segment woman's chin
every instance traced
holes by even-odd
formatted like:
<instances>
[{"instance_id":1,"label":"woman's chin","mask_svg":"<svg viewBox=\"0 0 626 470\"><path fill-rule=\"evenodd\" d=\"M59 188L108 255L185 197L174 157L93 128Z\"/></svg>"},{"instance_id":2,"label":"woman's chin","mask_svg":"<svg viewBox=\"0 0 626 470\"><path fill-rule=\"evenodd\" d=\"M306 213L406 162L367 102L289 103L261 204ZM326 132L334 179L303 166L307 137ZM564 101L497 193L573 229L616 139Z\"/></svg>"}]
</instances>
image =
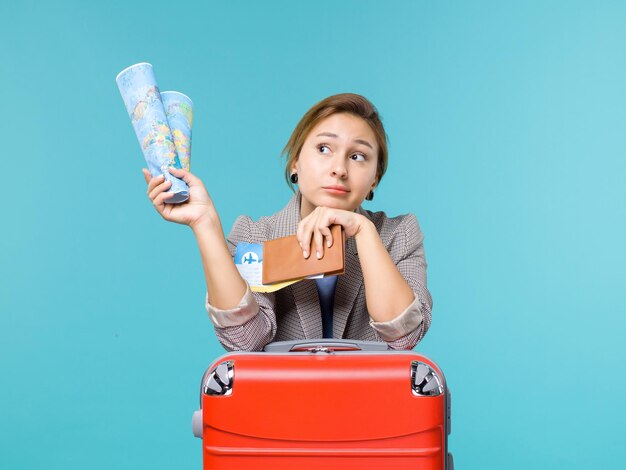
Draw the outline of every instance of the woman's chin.
<instances>
[{"instance_id":1,"label":"woman's chin","mask_svg":"<svg viewBox=\"0 0 626 470\"><path fill-rule=\"evenodd\" d=\"M355 210L357 206L351 201L346 200L345 198L341 198L329 196L321 197L316 200L320 203L315 206L322 206L335 209L351 211Z\"/></svg>"},{"instance_id":2,"label":"woman's chin","mask_svg":"<svg viewBox=\"0 0 626 470\"><path fill-rule=\"evenodd\" d=\"M341 210L353 211L357 208L359 204L353 200L349 199L344 196L338 196L326 193L316 194L310 196L301 191L303 199L303 205L307 214L309 213L317 207L324 207Z\"/></svg>"}]
</instances>

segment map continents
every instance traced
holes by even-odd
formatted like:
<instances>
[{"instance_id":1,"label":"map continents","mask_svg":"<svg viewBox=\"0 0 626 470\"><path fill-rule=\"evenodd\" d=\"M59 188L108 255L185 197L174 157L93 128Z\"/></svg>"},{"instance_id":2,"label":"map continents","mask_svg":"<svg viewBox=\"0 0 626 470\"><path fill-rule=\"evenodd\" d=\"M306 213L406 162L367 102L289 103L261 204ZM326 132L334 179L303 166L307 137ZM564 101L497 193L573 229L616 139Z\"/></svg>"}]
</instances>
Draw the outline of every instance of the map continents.
<instances>
[{"instance_id":1,"label":"map continents","mask_svg":"<svg viewBox=\"0 0 626 470\"><path fill-rule=\"evenodd\" d=\"M190 98L181 93L173 91L166 91L161 93L161 97L164 105L166 114L172 133L177 153L182 167L189 171L190 168L191 144L191 132L193 117L193 104Z\"/></svg>"}]
</instances>

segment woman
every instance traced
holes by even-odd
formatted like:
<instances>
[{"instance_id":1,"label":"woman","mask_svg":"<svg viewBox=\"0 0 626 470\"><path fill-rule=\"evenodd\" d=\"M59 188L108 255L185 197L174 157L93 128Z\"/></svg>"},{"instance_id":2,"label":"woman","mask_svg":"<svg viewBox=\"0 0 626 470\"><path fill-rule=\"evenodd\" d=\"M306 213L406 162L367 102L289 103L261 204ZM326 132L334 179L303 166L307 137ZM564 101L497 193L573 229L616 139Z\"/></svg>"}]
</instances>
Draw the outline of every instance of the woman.
<instances>
[{"instance_id":1,"label":"woman","mask_svg":"<svg viewBox=\"0 0 626 470\"><path fill-rule=\"evenodd\" d=\"M166 220L187 225L192 229L200 249L207 286L206 306L219 340L227 350L261 350L268 342L293 339L332 337L386 342L391 349L411 349L421 340L430 325L432 300L426 286L426 265L423 246L423 235L413 214L389 218L384 213L362 210L361 202L371 200L387 166L386 135L376 109L366 98L355 94L338 94L319 102L306 113L293 132L284 150L287 157L286 174L289 185L298 184L298 189L285 208L273 215L254 221L244 215L237 219L228 238L224 238L221 223L210 196L199 178L184 170L170 169L171 174L184 180L190 187L189 201L178 205L167 204L169 183L161 175L152 179L147 169L143 170L148 187L148 195L156 209ZM233 262L237 242L260 243L266 240L296 234L305 257L323 256L324 248L334 243L329 227L340 223L346 234L345 274L317 280L304 280L272 293L252 293Z\"/></svg>"}]
</instances>

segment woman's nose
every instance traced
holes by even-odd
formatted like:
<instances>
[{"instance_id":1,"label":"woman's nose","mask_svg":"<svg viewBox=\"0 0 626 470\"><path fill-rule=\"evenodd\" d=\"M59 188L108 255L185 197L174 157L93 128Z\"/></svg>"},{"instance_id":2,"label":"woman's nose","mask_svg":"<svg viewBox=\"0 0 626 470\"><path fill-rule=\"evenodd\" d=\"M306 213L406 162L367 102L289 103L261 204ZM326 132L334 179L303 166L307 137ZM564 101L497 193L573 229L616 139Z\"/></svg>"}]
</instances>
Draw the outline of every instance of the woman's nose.
<instances>
[{"instance_id":1,"label":"woman's nose","mask_svg":"<svg viewBox=\"0 0 626 470\"><path fill-rule=\"evenodd\" d=\"M334 177L345 178L347 175L347 170L344 159L342 158L337 158L333 163L332 172L332 176Z\"/></svg>"}]
</instances>

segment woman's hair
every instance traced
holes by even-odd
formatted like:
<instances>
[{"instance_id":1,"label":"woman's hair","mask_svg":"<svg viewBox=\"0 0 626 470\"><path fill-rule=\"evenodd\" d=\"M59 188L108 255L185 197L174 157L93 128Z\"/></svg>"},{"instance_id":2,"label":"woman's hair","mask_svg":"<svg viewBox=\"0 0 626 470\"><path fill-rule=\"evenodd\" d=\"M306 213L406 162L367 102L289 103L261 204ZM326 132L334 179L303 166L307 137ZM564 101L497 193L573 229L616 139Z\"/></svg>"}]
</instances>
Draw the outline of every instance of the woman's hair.
<instances>
[{"instance_id":1,"label":"woman's hair","mask_svg":"<svg viewBox=\"0 0 626 470\"><path fill-rule=\"evenodd\" d=\"M374 132L379 149L377 162L376 183L379 183L387 168L388 157L387 138L384 128L377 110L371 102L361 95L349 93L344 93L331 96L319 102L309 109L299 122L292 133L282 153L286 158L285 176L288 184L293 190L293 185L290 180L291 168L298 158L308 134L320 121L332 115L340 113L348 113L362 118Z\"/></svg>"}]
</instances>

